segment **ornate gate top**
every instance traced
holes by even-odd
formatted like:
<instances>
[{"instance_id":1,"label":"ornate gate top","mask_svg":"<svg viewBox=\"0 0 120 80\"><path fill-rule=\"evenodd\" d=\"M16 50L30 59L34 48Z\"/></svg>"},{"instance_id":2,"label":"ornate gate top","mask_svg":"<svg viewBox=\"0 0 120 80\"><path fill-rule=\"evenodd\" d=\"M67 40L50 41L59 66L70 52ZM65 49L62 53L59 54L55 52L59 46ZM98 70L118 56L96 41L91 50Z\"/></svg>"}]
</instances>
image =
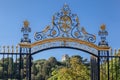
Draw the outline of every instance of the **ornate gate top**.
<instances>
[{"instance_id":1,"label":"ornate gate top","mask_svg":"<svg viewBox=\"0 0 120 80\"><path fill-rule=\"evenodd\" d=\"M47 26L45 29L40 32L36 32L34 36L36 42L32 43L30 41L28 34L31 30L28 26L28 25L29 24L24 24L24 27L22 29L23 35L23 39L21 40L20 47L27 48L31 48L31 53L33 53L33 54L38 52L41 51L53 48L71 48L82 50L89 53L94 55L98 55L98 50L103 50L105 51L110 49L110 47L108 46L104 46L107 45L102 43L106 43L105 37L106 39L106 34L105 26L103 26L99 32L100 38L101 36L101 41L98 47L96 44L94 44L96 40L96 36L88 33L85 29L85 28L80 26L80 24L78 16L75 14L71 13L71 11L68 5L65 4L61 10L53 15L52 20L52 25ZM27 27L25 26L27 25Z\"/></svg>"},{"instance_id":2,"label":"ornate gate top","mask_svg":"<svg viewBox=\"0 0 120 80\"><path fill-rule=\"evenodd\" d=\"M86 31L84 27L80 27L80 24L78 16L76 14L72 14L70 9L68 5L65 4L61 10L61 11L54 14L52 18L52 24L51 26L47 26L44 30L40 32L36 32L34 37L36 41L37 39L37 41L39 40L43 40L53 38L57 38L59 37L62 38L60 37L65 38L63 37L68 38L74 38L82 40L93 43L97 40L96 39L95 35L90 34L87 32Z\"/></svg>"}]
</instances>

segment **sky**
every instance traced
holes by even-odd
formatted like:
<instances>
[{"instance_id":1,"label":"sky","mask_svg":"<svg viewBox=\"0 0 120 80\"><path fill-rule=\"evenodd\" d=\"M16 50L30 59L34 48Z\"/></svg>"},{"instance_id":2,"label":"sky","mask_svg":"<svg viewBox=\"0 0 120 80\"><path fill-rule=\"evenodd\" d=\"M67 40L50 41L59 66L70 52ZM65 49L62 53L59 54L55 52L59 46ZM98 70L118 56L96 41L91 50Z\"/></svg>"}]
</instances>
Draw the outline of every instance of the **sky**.
<instances>
[{"instance_id":1,"label":"sky","mask_svg":"<svg viewBox=\"0 0 120 80\"><path fill-rule=\"evenodd\" d=\"M22 33L20 32L22 25L23 27L23 22L24 20L28 20L30 22L30 26L28 27L31 27L32 31L30 34L30 39L31 37L32 42L35 42L34 37L34 33L42 31L46 26L51 24L52 19L52 15L53 17L54 13L59 12L65 3L68 4L71 10L71 12L77 14L79 18L80 22L80 27L84 27L87 31L89 33L93 34L97 36L97 40L95 44L97 45L100 40L99 39L98 32L101 24L105 24L107 28L107 30L109 34L107 38L110 48L111 47L114 49L119 49L120 47L120 36L119 38L120 30L120 0L0 0L0 46L7 45L16 45L19 43L22 36ZM83 56L89 55L87 53L83 54L82 55L83 52L75 50L67 49L57 49L55 50L51 50L45 51L41 53L40 58L45 58L51 56L51 55L57 57L59 60L63 54L69 54L71 55L76 54L80 54Z\"/></svg>"}]
</instances>

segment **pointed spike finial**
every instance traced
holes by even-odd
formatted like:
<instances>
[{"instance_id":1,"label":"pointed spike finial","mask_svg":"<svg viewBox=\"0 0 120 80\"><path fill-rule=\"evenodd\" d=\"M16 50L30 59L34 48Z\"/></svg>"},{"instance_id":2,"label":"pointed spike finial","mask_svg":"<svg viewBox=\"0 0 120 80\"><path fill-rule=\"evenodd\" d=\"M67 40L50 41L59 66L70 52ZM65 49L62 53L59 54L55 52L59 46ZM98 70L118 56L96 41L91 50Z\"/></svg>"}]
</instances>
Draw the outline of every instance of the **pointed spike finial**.
<instances>
[{"instance_id":1,"label":"pointed spike finial","mask_svg":"<svg viewBox=\"0 0 120 80\"><path fill-rule=\"evenodd\" d=\"M76 22L78 23L77 26L80 26L80 24L78 16L76 18Z\"/></svg>"},{"instance_id":2,"label":"pointed spike finial","mask_svg":"<svg viewBox=\"0 0 120 80\"><path fill-rule=\"evenodd\" d=\"M3 53L5 53L5 47L7 46L3 46Z\"/></svg>"},{"instance_id":3,"label":"pointed spike finial","mask_svg":"<svg viewBox=\"0 0 120 80\"><path fill-rule=\"evenodd\" d=\"M116 57L117 54L117 50L115 48L114 53Z\"/></svg>"},{"instance_id":4,"label":"pointed spike finial","mask_svg":"<svg viewBox=\"0 0 120 80\"><path fill-rule=\"evenodd\" d=\"M9 48L11 47L7 46L8 52L9 53L10 53L10 49Z\"/></svg>"},{"instance_id":5,"label":"pointed spike finial","mask_svg":"<svg viewBox=\"0 0 120 80\"><path fill-rule=\"evenodd\" d=\"M120 53L120 49L118 49L118 53Z\"/></svg>"},{"instance_id":6,"label":"pointed spike finial","mask_svg":"<svg viewBox=\"0 0 120 80\"><path fill-rule=\"evenodd\" d=\"M0 53L1 51L1 45L0 47Z\"/></svg>"},{"instance_id":7,"label":"pointed spike finial","mask_svg":"<svg viewBox=\"0 0 120 80\"><path fill-rule=\"evenodd\" d=\"M110 51L111 55L110 53L111 57L113 55L113 51L111 47Z\"/></svg>"},{"instance_id":8,"label":"pointed spike finial","mask_svg":"<svg viewBox=\"0 0 120 80\"><path fill-rule=\"evenodd\" d=\"M120 56L120 49L118 49L118 56Z\"/></svg>"},{"instance_id":9,"label":"pointed spike finial","mask_svg":"<svg viewBox=\"0 0 120 80\"><path fill-rule=\"evenodd\" d=\"M16 53L18 53L18 44L16 47Z\"/></svg>"},{"instance_id":10,"label":"pointed spike finial","mask_svg":"<svg viewBox=\"0 0 120 80\"><path fill-rule=\"evenodd\" d=\"M12 53L14 53L14 46L12 44Z\"/></svg>"}]
</instances>

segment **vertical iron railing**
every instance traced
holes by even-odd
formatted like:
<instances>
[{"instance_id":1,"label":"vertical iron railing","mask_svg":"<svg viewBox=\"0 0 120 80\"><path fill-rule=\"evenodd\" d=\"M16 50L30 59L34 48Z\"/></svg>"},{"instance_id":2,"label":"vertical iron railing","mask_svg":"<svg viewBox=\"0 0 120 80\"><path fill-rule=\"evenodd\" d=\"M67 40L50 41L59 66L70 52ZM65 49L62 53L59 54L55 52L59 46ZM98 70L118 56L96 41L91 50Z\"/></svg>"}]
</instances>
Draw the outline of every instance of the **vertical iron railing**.
<instances>
[{"instance_id":1,"label":"vertical iron railing","mask_svg":"<svg viewBox=\"0 0 120 80\"><path fill-rule=\"evenodd\" d=\"M20 79L19 71L20 69L19 65L21 65L19 63L21 62L19 58L21 57L17 57L21 54L19 52L19 48L17 45L15 49L14 46L8 47L10 46L2 46L4 47L0 47L0 80L13 79Z\"/></svg>"},{"instance_id":2,"label":"vertical iron railing","mask_svg":"<svg viewBox=\"0 0 120 80\"><path fill-rule=\"evenodd\" d=\"M31 80L31 73L32 61L31 62L32 58L31 53L31 48L29 48L29 80Z\"/></svg>"},{"instance_id":3,"label":"vertical iron railing","mask_svg":"<svg viewBox=\"0 0 120 80\"><path fill-rule=\"evenodd\" d=\"M16 50L15 47L11 46L13 47L4 46L2 47L0 47L0 80L4 80L13 79L21 80L25 79L27 80L31 80L31 64L32 66L31 61L31 52L30 54L31 49L27 49L16 46Z\"/></svg>"},{"instance_id":4,"label":"vertical iron railing","mask_svg":"<svg viewBox=\"0 0 120 80\"><path fill-rule=\"evenodd\" d=\"M108 56L102 55L104 56L100 56L100 80L120 80L120 52L116 54L111 54Z\"/></svg>"}]
</instances>

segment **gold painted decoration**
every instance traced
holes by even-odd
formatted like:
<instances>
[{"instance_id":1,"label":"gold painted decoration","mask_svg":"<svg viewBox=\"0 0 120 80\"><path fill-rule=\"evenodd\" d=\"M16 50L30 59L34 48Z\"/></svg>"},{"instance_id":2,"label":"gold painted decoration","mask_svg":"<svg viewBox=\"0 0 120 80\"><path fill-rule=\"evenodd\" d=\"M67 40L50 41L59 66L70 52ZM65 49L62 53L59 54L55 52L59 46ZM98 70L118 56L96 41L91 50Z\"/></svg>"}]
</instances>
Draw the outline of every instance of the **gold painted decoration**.
<instances>
[{"instance_id":1,"label":"gold painted decoration","mask_svg":"<svg viewBox=\"0 0 120 80\"><path fill-rule=\"evenodd\" d=\"M84 28L80 27L80 24L78 16L75 14L71 13L71 11L68 5L66 3L61 10L60 12L55 13L52 17L52 24L51 26L47 26L44 30L40 32L36 32L34 37L35 39L35 40L39 41L47 39L55 38L59 37L60 38L64 37L67 38L75 38L80 40L84 40L88 42L94 43L96 40L95 35L90 34L87 32L86 31Z\"/></svg>"},{"instance_id":2,"label":"gold painted decoration","mask_svg":"<svg viewBox=\"0 0 120 80\"><path fill-rule=\"evenodd\" d=\"M24 27L28 27L29 25L29 23L26 19L24 22Z\"/></svg>"},{"instance_id":3,"label":"gold painted decoration","mask_svg":"<svg viewBox=\"0 0 120 80\"><path fill-rule=\"evenodd\" d=\"M73 34L77 37L80 35L78 34L80 33L76 32Z\"/></svg>"},{"instance_id":4,"label":"gold painted decoration","mask_svg":"<svg viewBox=\"0 0 120 80\"><path fill-rule=\"evenodd\" d=\"M86 45L97 50L106 50L106 51L110 49L110 47L104 46L98 46L92 43L85 41L72 38L50 38L52 39L48 39L40 41L34 42L36 43L28 44L21 43L19 44L21 47L28 48L32 48L39 45L43 45L47 43L58 42L70 42L80 44Z\"/></svg>"},{"instance_id":5,"label":"gold painted decoration","mask_svg":"<svg viewBox=\"0 0 120 80\"><path fill-rule=\"evenodd\" d=\"M66 33L67 32L71 29L71 27L72 21L70 17L65 15L66 16L62 16L59 21L59 27L61 30L62 31Z\"/></svg>"},{"instance_id":6,"label":"gold painted decoration","mask_svg":"<svg viewBox=\"0 0 120 80\"><path fill-rule=\"evenodd\" d=\"M100 28L102 29L100 30L105 30L106 28L105 24L102 24Z\"/></svg>"},{"instance_id":7,"label":"gold painted decoration","mask_svg":"<svg viewBox=\"0 0 120 80\"><path fill-rule=\"evenodd\" d=\"M47 26L43 31L44 33L48 32L48 31L50 28L50 26Z\"/></svg>"},{"instance_id":8,"label":"gold painted decoration","mask_svg":"<svg viewBox=\"0 0 120 80\"><path fill-rule=\"evenodd\" d=\"M83 34L88 34L83 26L82 29L81 29Z\"/></svg>"},{"instance_id":9,"label":"gold painted decoration","mask_svg":"<svg viewBox=\"0 0 120 80\"><path fill-rule=\"evenodd\" d=\"M61 10L53 15L52 18L51 25L45 27L45 29L40 32L35 32L34 39L35 37L36 42L32 43L30 41L27 35L27 38L25 33L25 36L19 45L23 48L31 48L32 53L37 52L41 51L39 50L44 50L56 47L69 47L76 48L81 50L86 51L90 53L95 53L93 54L98 55L98 51L109 51L110 49L106 41L106 37L108 34L108 33L104 24L100 27L99 35L101 39L101 41L98 46L94 44L96 40L96 36L87 32L87 30L83 27L80 26L80 24L79 17L75 14L72 13L68 5L66 3ZM27 30L27 27L25 27L21 30L24 34L26 30L28 34L30 32L28 28ZM25 22L24 26L28 26L30 24L26 22Z\"/></svg>"},{"instance_id":10,"label":"gold painted decoration","mask_svg":"<svg viewBox=\"0 0 120 80\"><path fill-rule=\"evenodd\" d=\"M55 29L52 33L52 35L55 35L56 33Z\"/></svg>"}]
</instances>

